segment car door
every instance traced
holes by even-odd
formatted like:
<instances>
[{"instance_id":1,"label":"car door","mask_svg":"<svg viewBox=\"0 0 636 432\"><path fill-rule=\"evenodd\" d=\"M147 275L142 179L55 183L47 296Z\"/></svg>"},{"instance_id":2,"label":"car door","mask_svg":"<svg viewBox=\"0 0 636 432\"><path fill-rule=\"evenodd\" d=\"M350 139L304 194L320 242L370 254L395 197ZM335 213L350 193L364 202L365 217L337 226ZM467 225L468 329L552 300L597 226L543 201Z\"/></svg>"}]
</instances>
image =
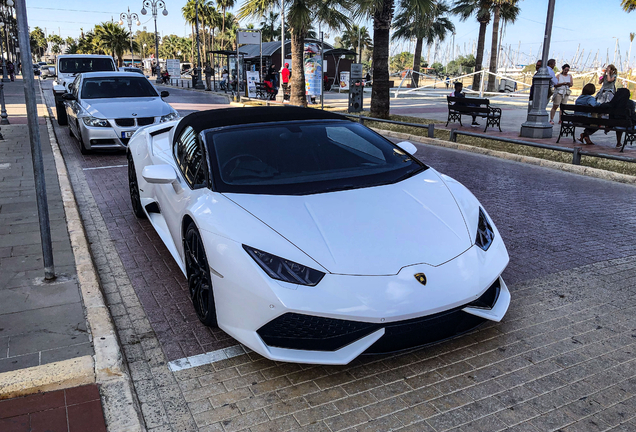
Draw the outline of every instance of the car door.
<instances>
[{"instance_id":1,"label":"car door","mask_svg":"<svg viewBox=\"0 0 636 432\"><path fill-rule=\"evenodd\" d=\"M177 250L182 254L182 238L181 224L188 208L208 191L209 179L207 161L204 147L198 135L192 127L188 126L180 134L175 141L173 147L173 155L176 167L179 184L158 185L157 196L161 212L165 220Z\"/></svg>"},{"instance_id":2,"label":"car door","mask_svg":"<svg viewBox=\"0 0 636 432\"><path fill-rule=\"evenodd\" d=\"M65 105L68 119L68 124L70 129L74 132L75 136L78 136L77 120L81 107L79 99L81 82L81 75L78 75L75 79L70 85L71 89L70 93L75 96L75 100L71 101L65 101Z\"/></svg>"}]
</instances>

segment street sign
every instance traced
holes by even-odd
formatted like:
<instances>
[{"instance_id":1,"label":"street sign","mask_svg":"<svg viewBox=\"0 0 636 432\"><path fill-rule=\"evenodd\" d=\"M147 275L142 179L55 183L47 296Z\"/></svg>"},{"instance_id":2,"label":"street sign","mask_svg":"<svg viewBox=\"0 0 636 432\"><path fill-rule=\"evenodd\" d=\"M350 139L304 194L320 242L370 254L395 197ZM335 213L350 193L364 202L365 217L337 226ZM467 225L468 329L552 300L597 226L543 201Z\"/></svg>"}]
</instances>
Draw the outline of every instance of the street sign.
<instances>
[{"instance_id":1,"label":"street sign","mask_svg":"<svg viewBox=\"0 0 636 432\"><path fill-rule=\"evenodd\" d=\"M351 79L362 79L363 75L362 76L363 70L363 65L359 63L353 63L350 70L351 72Z\"/></svg>"},{"instance_id":2,"label":"street sign","mask_svg":"<svg viewBox=\"0 0 636 432\"><path fill-rule=\"evenodd\" d=\"M178 59L166 59L166 68L169 75L173 78L180 78L181 76L181 71L180 60Z\"/></svg>"},{"instance_id":3,"label":"street sign","mask_svg":"<svg viewBox=\"0 0 636 432\"><path fill-rule=\"evenodd\" d=\"M238 31L238 44L260 44L260 32L258 31L249 32L245 31Z\"/></svg>"}]
</instances>

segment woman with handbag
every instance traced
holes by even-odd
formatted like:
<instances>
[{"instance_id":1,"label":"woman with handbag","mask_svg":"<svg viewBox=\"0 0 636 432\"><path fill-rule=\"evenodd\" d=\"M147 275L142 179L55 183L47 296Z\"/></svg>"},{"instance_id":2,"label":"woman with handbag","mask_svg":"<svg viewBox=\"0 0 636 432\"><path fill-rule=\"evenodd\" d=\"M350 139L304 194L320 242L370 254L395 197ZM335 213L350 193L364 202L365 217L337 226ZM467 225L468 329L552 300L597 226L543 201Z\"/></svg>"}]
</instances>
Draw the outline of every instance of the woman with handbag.
<instances>
[{"instance_id":1,"label":"woman with handbag","mask_svg":"<svg viewBox=\"0 0 636 432\"><path fill-rule=\"evenodd\" d=\"M603 74L599 79L599 82L602 86L598 93L597 92L596 98L599 103L605 103L611 101L614 96L616 92L616 87L617 71L616 67L612 64L608 65Z\"/></svg>"},{"instance_id":2,"label":"woman with handbag","mask_svg":"<svg viewBox=\"0 0 636 432\"><path fill-rule=\"evenodd\" d=\"M570 67L567 63L562 66L562 71L556 78L558 83L554 85L553 106L550 113L550 123L554 125L554 116L561 103L567 104L571 91L570 87L573 87L573 82L572 75L569 74Z\"/></svg>"}]
</instances>

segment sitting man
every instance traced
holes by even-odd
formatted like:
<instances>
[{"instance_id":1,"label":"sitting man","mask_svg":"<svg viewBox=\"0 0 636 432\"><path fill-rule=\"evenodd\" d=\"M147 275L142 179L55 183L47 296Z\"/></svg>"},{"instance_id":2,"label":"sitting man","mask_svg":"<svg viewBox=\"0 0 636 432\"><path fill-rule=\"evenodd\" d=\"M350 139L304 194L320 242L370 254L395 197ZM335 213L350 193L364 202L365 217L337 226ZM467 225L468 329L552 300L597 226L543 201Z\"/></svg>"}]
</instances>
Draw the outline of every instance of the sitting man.
<instances>
[{"instance_id":1,"label":"sitting man","mask_svg":"<svg viewBox=\"0 0 636 432\"><path fill-rule=\"evenodd\" d=\"M464 98L465 100L465 95L462 91L464 85L460 82L455 82L454 85L455 90L449 96L457 98ZM479 125L480 124L476 122L476 115L472 115L472 122L471 127L478 127ZM465 102L459 102L458 100L457 104L459 104L467 106L473 106L472 104Z\"/></svg>"}]
</instances>

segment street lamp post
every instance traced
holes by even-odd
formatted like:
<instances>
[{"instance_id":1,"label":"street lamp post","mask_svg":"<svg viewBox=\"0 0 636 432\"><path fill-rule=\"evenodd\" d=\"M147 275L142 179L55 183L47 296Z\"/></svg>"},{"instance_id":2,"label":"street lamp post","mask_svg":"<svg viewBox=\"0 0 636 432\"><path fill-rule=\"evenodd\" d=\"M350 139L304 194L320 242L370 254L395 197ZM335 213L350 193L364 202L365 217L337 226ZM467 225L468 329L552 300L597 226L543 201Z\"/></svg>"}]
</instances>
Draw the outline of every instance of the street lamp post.
<instances>
[{"instance_id":1,"label":"street lamp post","mask_svg":"<svg viewBox=\"0 0 636 432\"><path fill-rule=\"evenodd\" d=\"M122 25L124 24L124 20L126 20L128 25L130 37L131 59L131 66L134 67L134 58L133 43L132 30L133 20L135 20L138 27L140 25L139 16L135 13L130 13L130 9L128 7L128 13L124 12L120 14L120 20L119 24Z\"/></svg>"},{"instance_id":2,"label":"street lamp post","mask_svg":"<svg viewBox=\"0 0 636 432\"><path fill-rule=\"evenodd\" d=\"M150 8L152 15L154 19L155 31L155 56L157 64L156 75L157 73L156 82L158 84L162 83L161 82L159 63L158 43L157 22L157 14L158 8L163 8L162 14L167 17L168 13L164 0L143 0L143 6L141 11L142 15L146 15L147 13L146 7Z\"/></svg>"},{"instance_id":3,"label":"street lamp post","mask_svg":"<svg viewBox=\"0 0 636 432\"><path fill-rule=\"evenodd\" d=\"M532 106L527 116L527 121L522 124L520 134L522 137L533 138L548 138L552 137L552 126L549 122L549 117L546 108L548 102L548 98L551 76L548 72L547 65L549 54L552 27L554 14L555 0L549 0L542 55L542 66L533 78L534 89L533 94Z\"/></svg>"},{"instance_id":4,"label":"street lamp post","mask_svg":"<svg viewBox=\"0 0 636 432\"><path fill-rule=\"evenodd\" d=\"M197 0L195 2L195 27L196 33L197 55L197 66L193 75L193 80L196 78L195 82L193 82L193 88L201 90L205 89L202 79L201 74L202 70L201 57L200 45L199 30L198 5L199 1Z\"/></svg>"}]
</instances>

